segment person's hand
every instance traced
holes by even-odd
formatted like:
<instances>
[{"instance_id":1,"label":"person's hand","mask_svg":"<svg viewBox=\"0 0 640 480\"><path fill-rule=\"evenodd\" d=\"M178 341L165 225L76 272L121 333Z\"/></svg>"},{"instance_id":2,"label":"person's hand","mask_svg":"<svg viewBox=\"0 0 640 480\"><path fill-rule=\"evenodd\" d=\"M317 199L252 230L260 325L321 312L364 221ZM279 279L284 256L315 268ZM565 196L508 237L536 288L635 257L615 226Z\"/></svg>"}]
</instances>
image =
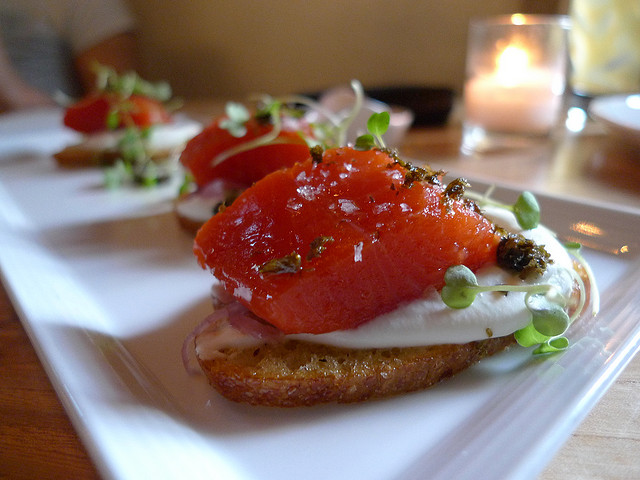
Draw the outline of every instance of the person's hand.
<instances>
[{"instance_id":1,"label":"person's hand","mask_svg":"<svg viewBox=\"0 0 640 480\"><path fill-rule=\"evenodd\" d=\"M17 110L50 107L55 105L54 100L48 95L22 82L16 82L11 85L3 85L0 89L0 112Z\"/></svg>"},{"instance_id":2,"label":"person's hand","mask_svg":"<svg viewBox=\"0 0 640 480\"><path fill-rule=\"evenodd\" d=\"M55 105L54 100L47 94L31 86L22 79L11 63L5 49L0 35L0 112L32 108L37 108L51 106Z\"/></svg>"}]
</instances>

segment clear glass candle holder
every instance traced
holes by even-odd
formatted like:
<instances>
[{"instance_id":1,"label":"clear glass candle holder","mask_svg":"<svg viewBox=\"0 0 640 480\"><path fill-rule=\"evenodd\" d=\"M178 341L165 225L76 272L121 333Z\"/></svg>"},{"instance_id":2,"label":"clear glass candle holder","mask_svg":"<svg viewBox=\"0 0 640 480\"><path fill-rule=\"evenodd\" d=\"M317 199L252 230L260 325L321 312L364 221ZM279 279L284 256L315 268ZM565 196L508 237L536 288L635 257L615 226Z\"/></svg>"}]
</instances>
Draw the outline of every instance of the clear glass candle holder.
<instances>
[{"instance_id":1,"label":"clear glass candle holder","mask_svg":"<svg viewBox=\"0 0 640 480\"><path fill-rule=\"evenodd\" d=\"M463 153L469 153L524 147L534 139L548 136L556 125L562 112L567 70L567 35L569 20L566 16L516 15L471 20L469 29L464 97L463 135L461 149Z\"/></svg>"}]
</instances>

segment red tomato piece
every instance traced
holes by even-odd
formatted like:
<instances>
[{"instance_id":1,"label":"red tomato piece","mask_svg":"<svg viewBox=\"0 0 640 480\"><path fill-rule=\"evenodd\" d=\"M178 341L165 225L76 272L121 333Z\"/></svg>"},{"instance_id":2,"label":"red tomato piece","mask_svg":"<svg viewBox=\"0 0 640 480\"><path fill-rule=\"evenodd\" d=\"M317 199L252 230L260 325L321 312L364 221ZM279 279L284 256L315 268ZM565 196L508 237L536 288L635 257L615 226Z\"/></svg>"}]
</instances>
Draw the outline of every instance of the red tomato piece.
<instances>
[{"instance_id":1,"label":"red tomato piece","mask_svg":"<svg viewBox=\"0 0 640 480\"><path fill-rule=\"evenodd\" d=\"M215 179L222 179L241 186L249 186L269 173L280 168L291 166L295 163L309 158L309 148L306 142L297 131L283 128L275 141L234 155L216 165L212 165L218 155L232 148L267 134L273 130L273 125L262 123L252 117L246 124L247 132L242 138L234 137L225 129L219 126L224 117L215 120L199 134L189 141L181 155L180 161L192 174L197 185L203 186ZM308 129L307 124L300 124L301 129Z\"/></svg>"},{"instance_id":2,"label":"red tomato piece","mask_svg":"<svg viewBox=\"0 0 640 480\"><path fill-rule=\"evenodd\" d=\"M83 133L91 133L106 130L106 119L111 107L108 98L103 95L90 95L67 108L64 117L64 124L68 127Z\"/></svg>"},{"instance_id":3,"label":"red tomato piece","mask_svg":"<svg viewBox=\"0 0 640 480\"><path fill-rule=\"evenodd\" d=\"M442 288L445 270L452 265L463 264L474 270L495 260L499 237L491 223L462 200L443 197L444 187L423 181L414 181L410 187L404 185L406 170L381 150L357 151L348 147L326 151L320 164L310 160L270 174L245 191L233 204L210 219L196 235L194 252L201 266L210 268L214 276L222 281L226 289L258 316L287 333L320 333L356 327L378 315L392 310L403 302L419 298L428 286Z\"/></svg>"},{"instance_id":4,"label":"red tomato piece","mask_svg":"<svg viewBox=\"0 0 640 480\"><path fill-rule=\"evenodd\" d=\"M152 98L137 95L133 95L125 100L124 112L121 116L120 126L126 126L126 122L125 118L128 114L134 124L138 127L145 128L153 125L169 123L171 120L171 116L167 111L162 103Z\"/></svg>"},{"instance_id":5,"label":"red tomato piece","mask_svg":"<svg viewBox=\"0 0 640 480\"><path fill-rule=\"evenodd\" d=\"M89 95L67 108L63 121L66 126L80 132L89 134L108 130L107 120L110 113L114 109L118 111L118 127L123 127L130 124L143 128L156 124L167 123L171 120L170 114L166 111L162 103L153 99L137 95L133 95L124 99L115 94L98 93Z\"/></svg>"}]
</instances>

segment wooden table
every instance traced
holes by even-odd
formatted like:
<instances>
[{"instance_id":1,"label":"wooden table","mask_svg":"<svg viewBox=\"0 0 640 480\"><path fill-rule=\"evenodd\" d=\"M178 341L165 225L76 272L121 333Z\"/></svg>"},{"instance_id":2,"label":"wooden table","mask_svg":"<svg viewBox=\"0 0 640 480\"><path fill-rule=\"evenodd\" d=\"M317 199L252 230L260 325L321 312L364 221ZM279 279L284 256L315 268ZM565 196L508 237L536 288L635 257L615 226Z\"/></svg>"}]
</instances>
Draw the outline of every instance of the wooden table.
<instances>
[{"instance_id":1,"label":"wooden table","mask_svg":"<svg viewBox=\"0 0 640 480\"><path fill-rule=\"evenodd\" d=\"M545 192L621 204L640 211L640 148L618 142L592 125L581 135L561 135L553 142L527 151L479 157L461 157L458 153L460 129L456 127L416 129L410 133L402 149L405 156L427 161L433 166L472 177L483 178ZM4 289L0 288L0 478L63 478L86 479L98 478L98 474L68 419ZM576 478L583 479L603 479L640 478L640 355L631 363L554 458L540 477L545 480ZM195 112L206 118L210 109L201 107Z\"/></svg>"}]
</instances>

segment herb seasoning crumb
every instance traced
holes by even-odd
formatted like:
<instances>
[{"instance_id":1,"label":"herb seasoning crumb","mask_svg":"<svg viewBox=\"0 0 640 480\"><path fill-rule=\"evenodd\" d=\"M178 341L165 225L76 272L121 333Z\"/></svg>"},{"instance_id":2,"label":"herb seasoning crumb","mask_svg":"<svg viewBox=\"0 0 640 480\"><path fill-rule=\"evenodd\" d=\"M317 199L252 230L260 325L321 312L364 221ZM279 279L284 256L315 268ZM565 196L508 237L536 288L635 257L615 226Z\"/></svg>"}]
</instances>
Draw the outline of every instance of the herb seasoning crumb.
<instances>
[{"instance_id":1,"label":"herb seasoning crumb","mask_svg":"<svg viewBox=\"0 0 640 480\"><path fill-rule=\"evenodd\" d=\"M497 252L497 261L498 265L505 269L514 271L519 273L520 278L526 278L530 276L540 276L546 269L547 265L553 262L550 257L550 254L541 246L519 234L514 234L510 233L503 237L499 244Z\"/></svg>"},{"instance_id":2,"label":"herb seasoning crumb","mask_svg":"<svg viewBox=\"0 0 640 480\"><path fill-rule=\"evenodd\" d=\"M325 249L327 243L334 241L333 237L329 236L319 236L312 241L310 245L310 250L306 257L307 261L311 260L311 259L319 257Z\"/></svg>"},{"instance_id":3,"label":"herb seasoning crumb","mask_svg":"<svg viewBox=\"0 0 640 480\"><path fill-rule=\"evenodd\" d=\"M466 179L462 178L458 178L451 181L447 186L443 194L447 199L452 200L458 200L462 199L465 191L470 185Z\"/></svg>"},{"instance_id":4,"label":"herb seasoning crumb","mask_svg":"<svg viewBox=\"0 0 640 480\"><path fill-rule=\"evenodd\" d=\"M260 273L274 274L291 273L295 273L301 270L302 257L297 253L292 251L292 253L284 257L277 259L273 259L263 264L259 269Z\"/></svg>"},{"instance_id":5,"label":"herb seasoning crumb","mask_svg":"<svg viewBox=\"0 0 640 480\"><path fill-rule=\"evenodd\" d=\"M316 145L310 149L311 159L314 164L318 164L322 162L323 158L324 151L322 147L320 145Z\"/></svg>"},{"instance_id":6,"label":"herb seasoning crumb","mask_svg":"<svg viewBox=\"0 0 640 480\"><path fill-rule=\"evenodd\" d=\"M422 167L413 166L412 164L401 159L395 154L391 155L395 163L406 170L405 178L403 183L403 187L410 188L414 182L421 181L426 181L431 184L436 185L440 185L440 177L445 173L441 170L437 171L428 166Z\"/></svg>"}]
</instances>

